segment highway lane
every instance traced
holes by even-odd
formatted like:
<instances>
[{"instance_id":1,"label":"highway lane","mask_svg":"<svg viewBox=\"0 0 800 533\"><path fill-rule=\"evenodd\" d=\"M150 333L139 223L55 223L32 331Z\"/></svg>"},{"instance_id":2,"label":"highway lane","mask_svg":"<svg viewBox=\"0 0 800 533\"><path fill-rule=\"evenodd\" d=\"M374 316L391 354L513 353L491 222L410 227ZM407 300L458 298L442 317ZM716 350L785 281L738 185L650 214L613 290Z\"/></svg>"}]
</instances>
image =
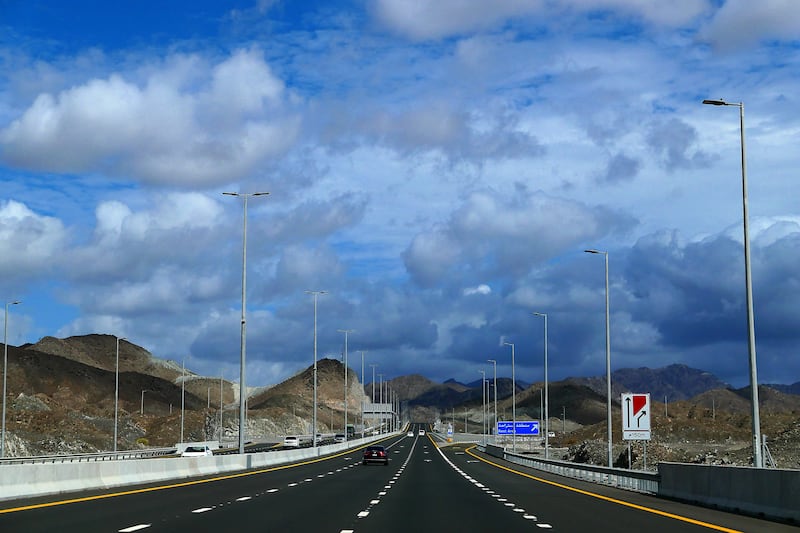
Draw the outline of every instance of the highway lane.
<instances>
[{"instance_id":1,"label":"highway lane","mask_svg":"<svg viewBox=\"0 0 800 533\"><path fill-rule=\"evenodd\" d=\"M358 516L383 489L411 452L413 440L402 436L385 440L391 455L390 466L361 466L361 449L295 465L287 465L238 474L221 476L166 485L156 485L84 495L80 498L6 502L0 510L0 531L82 533L97 531L193 531L226 531L234 526L256 531L293 529L299 531L343 531L359 522ZM33 508L7 512L27 505Z\"/></svg>"},{"instance_id":2,"label":"highway lane","mask_svg":"<svg viewBox=\"0 0 800 533\"><path fill-rule=\"evenodd\" d=\"M228 531L234 528L246 531L384 532L429 529L444 531L627 531L747 531L770 532L799 530L788 526L657 499L653 497L548 475L476 453L465 446L437 447L428 435L418 436L416 430L413 437L402 436L385 439L391 460L389 466L361 464L361 449L302 463L173 484L138 487L130 490L83 495L83 500L67 502L56 499L25 502L4 502L0 511L0 532L75 532ZM4 513L9 507L30 504L30 509Z\"/></svg>"},{"instance_id":3,"label":"highway lane","mask_svg":"<svg viewBox=\"0 0 800 533\"><path fill-rule=\"evenodd\" d=\"M456 445L442 448L445 457L467 477L500 502L507 500L536 518L536 523L545 523L559 531L592 531L615 532L646 531L650 533L668 532L741 531L764 533L797 532L800 528L759 519L691 505L597 484L570 479L527 468L480 453L471 445Z\"/></svg>"}]
</instances>

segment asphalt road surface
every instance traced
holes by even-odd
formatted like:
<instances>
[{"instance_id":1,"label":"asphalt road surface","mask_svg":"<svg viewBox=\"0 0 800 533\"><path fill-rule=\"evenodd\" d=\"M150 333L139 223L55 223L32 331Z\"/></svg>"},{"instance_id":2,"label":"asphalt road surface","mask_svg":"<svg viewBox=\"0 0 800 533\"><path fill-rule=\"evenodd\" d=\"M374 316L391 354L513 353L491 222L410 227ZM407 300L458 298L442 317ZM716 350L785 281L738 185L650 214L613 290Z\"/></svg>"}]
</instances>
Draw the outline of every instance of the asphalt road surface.
<instances>
[{"instance_id":1,"label":"asphalt road surface","mask_svg":"<svg viewBox=\"0 0 800 533\"><path fill-rule=\"evenodd\" d=\"M29 533L145 532L258 532L277 531L300 532L384 532L432 530L442 532L508 532L549 530L575 532L660 532L743 531L760 532L800 531L800 528L663 500L657 498L545 474L477 453L470 445L437 447L429 435L419 436L415 430L413 438L404 435L383 440L390 457L390 465L361 465L361 449L301 463L201 479L66 497L0 503L0 532Z\"/></svg>"}]
</instances>

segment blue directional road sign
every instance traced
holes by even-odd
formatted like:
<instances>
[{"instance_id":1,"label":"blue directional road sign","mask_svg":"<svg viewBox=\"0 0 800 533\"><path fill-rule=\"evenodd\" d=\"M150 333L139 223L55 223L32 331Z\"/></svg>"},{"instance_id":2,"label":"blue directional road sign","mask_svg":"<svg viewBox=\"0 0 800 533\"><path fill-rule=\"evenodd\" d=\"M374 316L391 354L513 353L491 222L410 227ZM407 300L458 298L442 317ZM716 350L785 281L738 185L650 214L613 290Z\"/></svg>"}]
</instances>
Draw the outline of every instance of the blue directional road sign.
<instances>
[{"instance_id":1,"label":"blue directional road sign","mask_svg":"<svg viewBox=\"0 0 800 533\"><path fill-rule=\"evenodd\" d=\"M516 435L539 436L539 420L533 421L516 421ZM514 421L497 421L497 435L514 435Z\"/></svg>"}]
</instances>

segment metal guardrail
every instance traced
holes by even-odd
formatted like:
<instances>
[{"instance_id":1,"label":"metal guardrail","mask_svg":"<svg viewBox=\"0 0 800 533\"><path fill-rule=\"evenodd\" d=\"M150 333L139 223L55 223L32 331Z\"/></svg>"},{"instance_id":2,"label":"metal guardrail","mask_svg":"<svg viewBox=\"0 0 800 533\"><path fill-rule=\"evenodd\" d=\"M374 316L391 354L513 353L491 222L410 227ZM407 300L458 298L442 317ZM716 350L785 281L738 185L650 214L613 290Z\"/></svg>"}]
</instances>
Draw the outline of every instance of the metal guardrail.
<instances>
[{"instance_id":1,"label":"metal guardrail","mask_svg":"<svg viewBox=\"0 0 800 533\"><path fill-rule=\"evenodd\" d=\"M659 491L660 476L658 473L644 471L605 467L594 465L573 463L566 461L536 458L508 452L501 447L492 445L478 445L478 449L493 456L524 466L575 479L612 486L618 488L656 495Z\"/></svg>"},{"instance_id":2,"label":"metal guardrail","mask_svg":"<svg viewBox=\"0 0 800 533\"><path fill-rule=\"evenodd\" d=\"M174 446L170 448L152 448L141 450L110 452L103 452L84 454L60 454L49 456L39 456L9 457L0 459L0 465L7 464L48 464L82 462L95 462L100 461L121 460L140 459L151 458L175 454L177 450Z\"/></svg>"}]
</instances>

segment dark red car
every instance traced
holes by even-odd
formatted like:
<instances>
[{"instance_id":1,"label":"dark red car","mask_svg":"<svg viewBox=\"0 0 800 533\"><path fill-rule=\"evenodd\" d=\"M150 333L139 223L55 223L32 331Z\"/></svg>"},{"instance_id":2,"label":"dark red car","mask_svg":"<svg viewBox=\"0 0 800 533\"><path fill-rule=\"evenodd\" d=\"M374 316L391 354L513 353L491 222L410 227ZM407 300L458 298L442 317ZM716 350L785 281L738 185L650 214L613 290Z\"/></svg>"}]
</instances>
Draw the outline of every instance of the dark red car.
<instances>
[{"instance_id":1,"label":"dark red car","mask_svg":"<svg viewBox=\"0 0 800 533\"><path fill-rule=\"evenodd\" d=\"M388 466L389 460L386 450L384 446L372 445L367 447L364 451L363 458L363 464L366 465L372 462L381 463Z\"/></svg>"}]
</instances>

